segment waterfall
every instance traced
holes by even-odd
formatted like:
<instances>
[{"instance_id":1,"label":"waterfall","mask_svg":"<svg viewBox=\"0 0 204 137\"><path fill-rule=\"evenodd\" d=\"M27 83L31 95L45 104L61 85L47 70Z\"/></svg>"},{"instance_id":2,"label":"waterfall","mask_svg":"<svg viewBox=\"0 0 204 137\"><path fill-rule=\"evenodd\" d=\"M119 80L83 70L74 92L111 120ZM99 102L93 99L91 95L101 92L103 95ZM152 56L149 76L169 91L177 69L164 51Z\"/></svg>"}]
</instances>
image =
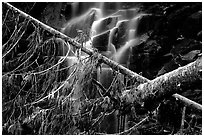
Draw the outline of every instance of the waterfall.
<instances>
[{"instance_id":1,"label":"waterfall","mask_svg":"<svg viewBox=\"0 0 204 137\"><path fill-rule=\"evenodd\" d=\"M72 19L66 23L64 29L63 27L62 32L71 37L75 38L77 35L76 29L83 30L81 31L88 30L87 34L89 35L90 39L86 40L84 46L90 49L95 48L103 55L113 60L126 67L129 67L131 55L132 55L132 47L136 46L139 42L138 34L138 25L141 19L144 14L138 13L139 9L137 7L133 8L133 7L129 8L125 7L125 8L119 3L107 3L101 2L90 5L85 4L88 10L81 9L82 14L78 16L78 10L81 8L79 3L73 3L72 10ZM114 76L112 70L109 66L103 64L102 67L97 69L97 79L106 89L110 86ZM67 66L72 64L77 61L77 57L69 57L67 60ZM118 128L113 128L116 130L110 131L106 130L107 133L116 133ZM83 52L82 57L87 56ZM125 80L125 78L121 78L121 80ZM113 119L113 123L111 126L115 124ZM116 116L116 113L112 114Z\"/></svg>"}]
</instances>

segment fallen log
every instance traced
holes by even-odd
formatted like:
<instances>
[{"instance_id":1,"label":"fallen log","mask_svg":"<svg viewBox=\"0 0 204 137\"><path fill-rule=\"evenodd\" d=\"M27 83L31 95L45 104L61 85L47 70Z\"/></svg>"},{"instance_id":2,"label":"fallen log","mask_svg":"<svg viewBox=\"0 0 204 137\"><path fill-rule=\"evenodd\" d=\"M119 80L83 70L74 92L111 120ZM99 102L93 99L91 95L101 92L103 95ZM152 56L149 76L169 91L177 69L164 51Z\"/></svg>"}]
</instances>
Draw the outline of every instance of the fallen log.
<instances>
[{"instance_id":1,"label":"fallen log","mask_svg":"<svg viewBox=\"0 0 204 137\"><path fill-rule=\"evenodd\" d=\"M195 108L200 111L202 111L202 105L199 104L185 97L178 94L175 94L172 96L182 101L185 105L190 107Z\"/></svg>"},{"instance_id":2,"label":"fallen log","mask_svg":"<svg viewBox=\"0 0 204 137\"><path fill-rule=\"evenodd\" d=\"M101 60L101 62L106 64L108 65L115 70L118 71L123 74L129 76L133 78L135 82L142 83L146 82L147 80L147 79L132 71L128 69L114 61L104 56L93 50L85 48L81 44L64 34L43 23L29 15L24 12L20 10L8 3L4 3L8 8L20 14L22 17L27 18L33 23L40 26L41 27L51 33L55 35L55 36L59 36L61 38L65 40L75 47L77 48L81 48L81 50L89 55L94 55L97 59ZM142 40L140 39L138 39L138 44L142 42Z\"/></svg>"},{"instance_id":3,"label":"fallen log","mask_svg":"<svg viewBox=\"0 0 204 137\"><path fill-rule=\"evenodd\" d=\"M150 106L156 103L154 102L158 102L165 98L170 96L176 93L181 93L187 87L191 86L193 82L195 82L202 79L202 59L200 56L197 60L187 65L165 74L150 81L140 85L130 90L123 93L122 99L126 101L131 103L135 102L139 104L144 107L148 107L148 108L153 107L155 106ZM200 110L202 109L201 105L199 105L196 103L192 101L188 100L183 97L176 95L173 96L185 102L186 105L189 105L196 108ZM150 108L153 109L155 108Z\"/></svg>"},{"instance_id":4,"label":"fallen log","mask_svg":"<svg viewBox=\"0 0 204 137\"><path fill-rule=\"evenodd\" d=\"M151 81L144 77L143 77L136 73L128 69L114 61L98 53L93 50L89 49L86 48L81 46L81 44L80 44L66 35L58 31L47 25L32 17L24 12L20 10L8 3L4 2L3 4L5 4L8 8L17 12L22 16L26 18L30 19L31 22L38 25L44 29L55 35L60 37L60 38L64 39L72 45L76 47L77 48L81 48L82 50L83 51L89 55L93 55L102 62L108 65L113 69L120 72L121 73L130 77L133 78L135 83L137 83L136 86L142 83L149 82L147 83L151 83ZM196 102L192 101L191 102L190 104L195 104L190 106L198 108L200 109L202 107L196 107L197 106ZM124 97L126 96L130 96L133 90L132 89L130 93L129 91L124 93ZM182 98L183 99L179 98L177 99L181 99L185 104L189 104L189 101ZM131 99L126 100L129 102L131 102ZM142 41L138 40L138 44L139 43ZM135 100L134 98L133 100Z\"/></svg>"}]
</instances>

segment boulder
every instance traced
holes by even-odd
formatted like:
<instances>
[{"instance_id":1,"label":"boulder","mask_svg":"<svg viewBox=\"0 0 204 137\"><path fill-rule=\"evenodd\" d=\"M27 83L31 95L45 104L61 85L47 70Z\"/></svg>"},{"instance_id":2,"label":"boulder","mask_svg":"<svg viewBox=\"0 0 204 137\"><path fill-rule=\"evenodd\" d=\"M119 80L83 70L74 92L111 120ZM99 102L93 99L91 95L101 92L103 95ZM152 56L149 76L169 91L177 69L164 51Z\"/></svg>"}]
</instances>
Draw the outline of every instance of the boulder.
<instances>
[{"instance_id":1,"label":"boulder","mask_svg":"<svg viewBox=\"0 0 204 137\"><path fill-rule=\"evenodd\" d=\"M145 34L143 33L147 33L147 32L155 29L157 25L157 22L161 17L157 15L149 14L141 14L138 19L139 19L138 24L134 24L137 26L134 28L138 31L136 31L136 36L139 36Z\"/></svg>"},{"instance_id":2,"label":"boulder","mask_svg":"<svg viewBox=\"0 0 204 137\"><path fill-rule=\"evenodd\" d=\"M118 22L116 26L118 28L117 35L118 36L113 39L113 44L115 45L116 49L118 49L127 42L129 33L129 20L122 20Z\"/></svg>"},{"instance_id":3,"label":"boulder","mask_svg":"<svg viewBox=\"0 0 204 137\"><path fill-rule=\"evenodd\" d=\"M97 49L98 49L99 52L103 51L107 51L108 50L109 38L110 31L108 31L110 30L106 31L100 34L93 37L92 40L92 46Z\"/></svg>"},{"instance_id":4,"label":"boulder","mask_svg":"<svg viewBox=\"0 0 204 137\"><path fill-rule=\"evenodd\" d=\"M118 40L117 38L119 31L117 27L115 27L111 29L110 32L109 43L111 43L115 45L117 44Z\"/></svg>"},{"instance_id":5,"label":"boulder","mask_svg":"<svg viewBox=\"0 0 204 137\"><path fill-rule=\"evenodd\" d=\"M91 30L93 34L94 35L92 36L97 35L113 28L114 26L115 28L115 26L118 21L118 16L108 16L110 17L103 18L99 20L95 21L94 22L91 28Z\"/></svg>"}]
</instances>

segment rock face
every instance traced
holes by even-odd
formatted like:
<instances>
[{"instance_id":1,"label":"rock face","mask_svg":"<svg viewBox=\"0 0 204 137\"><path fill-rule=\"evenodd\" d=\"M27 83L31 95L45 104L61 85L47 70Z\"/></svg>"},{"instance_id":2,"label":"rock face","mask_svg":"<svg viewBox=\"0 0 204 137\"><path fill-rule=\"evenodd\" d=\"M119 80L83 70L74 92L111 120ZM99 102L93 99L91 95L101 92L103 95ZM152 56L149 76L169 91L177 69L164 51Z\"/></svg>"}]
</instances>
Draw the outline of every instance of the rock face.
<instances>
[{"instance_id":1,"label":"rock face","mask_svg":"<svg viewBox=\"0 0 204 137\"><path fill-rule=\"evenodd\" d=\"M109 30L93 37L92 40L92 46L95 48L99 50L99 52L103 51L107 51L108 50L108 46L109 42L110 31Z\"/></svg>"},{"instance_id":2,"label":"rock face","mask_svg":"<svg viewBox=\"0 0 204 137\"><path fill-rule=\"evenodd\" d=\"M122 20L118 22L116 26L117 30L118 28L117 35L115 38L114 36L113 43L116 47L116 49L119 49L121 47L127 42L129 33L129 20Z\"/></svg>"},{"instance_id":3,"label":"rock face","mask_svg":"<svg viewBox=\"0 0 204 137\"><path fill-rule=\"evenodd\" d=\"M112 16L104 18L103 18L99 20L95 21L94 22L92 27L91 30L94 35L97 35L113 28L114 26L115 28L115 26L118 21L118 17L116 16Z\"/></svg>"},{"instance_id":4,"label":"rock face","mask_svg":"<svg viewBox=\"0 0 204 137\"><path fill-rule=\"evenodd\" d=\"M68 36L72 38L74 38L78 35L77 30L81 30L85 32L88 36L89 34L89 32L91 28L92 24L96 18L97 10L93 9L90 9L88 12L83 15L82 15L78 17L74 18L68 22L65 26L61 31Z\"/></svg>"},{"instance_id":5,"label":"rock face","mask_svg":"<svg viewBox=\"0 0 204 137\"><path fill-rule=\"evenodd\" d=\"M147 14L143 14L139 19L139 20L137 28L137 34L135 35L141 35L147 32L153 30L153 32L156 28L156 24L157 26L158 21L161 17L157 15Z\"/></svg>"}]
</instances>

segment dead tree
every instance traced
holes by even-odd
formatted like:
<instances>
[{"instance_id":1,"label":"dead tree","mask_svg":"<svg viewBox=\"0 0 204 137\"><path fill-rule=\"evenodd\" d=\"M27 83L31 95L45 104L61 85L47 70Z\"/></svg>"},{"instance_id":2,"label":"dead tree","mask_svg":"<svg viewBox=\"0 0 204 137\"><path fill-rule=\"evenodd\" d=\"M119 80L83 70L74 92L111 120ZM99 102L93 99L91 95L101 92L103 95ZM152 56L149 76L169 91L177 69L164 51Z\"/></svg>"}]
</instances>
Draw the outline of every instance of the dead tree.
<instances>
[{"instance_id":1,"label":"dead tree","mask_svg":"<svg viewBox=\"0 0 204 137\"><path fill-rule=\"evenodd\" d=\"M133 103L131 102L136 102L142 106L149 105L152 103L160 101L166 97L168 97L176 93L181 93L185 88L190 86L192 83L202 79L202 58L200 57L195 61L185 66L179 68L175 70L158 77L153 80L140 85L130 90L123 93L123 99L128 102ZM177 94L173 96L182 100L186 102L185 104L189 104L187 105L193 106L198 109L202 109L201 106L195 103L192 105L192 101L180 97L179 95L179 98Z\"/></svg>"},{"instance_id":2,"label":"dead tree","mask_svg":"<svg viewBox=\"0 0 204 137\"><path fill-rule=\"evenodd\" d=\"M64 34L58 31L43 23L27 14L8 3L4 3L8 8L14 11L19 13L23 17L28 19L35 24L39 25L39 26L53 34L54 34L65 40L77 48L81 48L81 50L91 56L94 56L102 62L108 65L113 69L133 79L136 84L135 83L135 88L129 91L123 93L123 99L127 101L128 102L132 102L136 101L140 104L145 104L143 103L147 100L157 100L167 96L173 95L175 93L179 93L180 89L184 86L185 86L194 81L201 78L202 64L200 59L186 66L179 68L178 69L159 77L151 81L117 63L93 50L87 49L77 42ZM183 98L182 99L177 96L173 96L187 103L184 104L193 104L195 105L190 105L201 110L201 106L198 106L195 102L191 101L191 103L187 100ZM138 43L138 45L141 41L140 37Z\"/></svg>"}]
</instances>

